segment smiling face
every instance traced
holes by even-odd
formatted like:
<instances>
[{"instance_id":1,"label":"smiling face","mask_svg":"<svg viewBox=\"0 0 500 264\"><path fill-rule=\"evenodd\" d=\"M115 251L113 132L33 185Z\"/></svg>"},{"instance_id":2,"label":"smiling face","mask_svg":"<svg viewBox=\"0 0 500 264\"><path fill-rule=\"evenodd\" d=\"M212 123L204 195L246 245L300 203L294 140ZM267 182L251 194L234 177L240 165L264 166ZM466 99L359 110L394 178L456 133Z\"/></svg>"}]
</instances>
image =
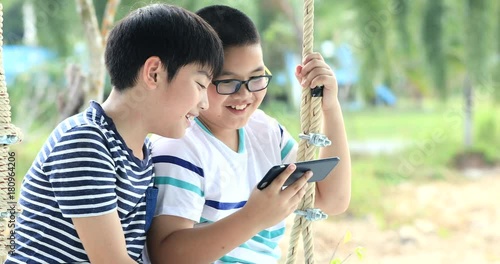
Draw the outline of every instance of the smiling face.
<instances>
[{"instance_id":1,"label":"smiling face","mask_svg":"<svg viewBox=\"0 0 500 264\"><path fill-rule=\"evenodd\" d=\"M148 106L153 114L150 116L151 120L150 124L155 124L152 130L155 133L165 137L175 138L179 138L183 136L186 128L190 125L192 119L198 115L204 109L208 109L207 88L211 81L211 79L208 74L209 70L195 64L190 64L181 68L173 79L169 83L167 80L166 71L162 71L157 77L158 87L155 91L154 97L154 101Z\"/></svg>"},{"instance_id":2,"label":"smiling face","mask_svg":"<svg viewBox=\"0 0 500 264\"><path fill-rule=\"evenodd\" d=\"M216 88L214 84L210 84L208 91L208 99L210 103L210 109L199 114L200 118L211 131L214 134L227 131L233 131L246 125L250 117L260 105L266 93L266 89L256 92L250 92L247 88L246 84L243 84L239 91L230 95L221 95L217 93ZM214 80L236 79L241 81L245 81L253 77L265 75L265 69L263 61L262 50L260 44L253 44L249 45L225 48L223 72Z\"/></svg>"}]
</instances>

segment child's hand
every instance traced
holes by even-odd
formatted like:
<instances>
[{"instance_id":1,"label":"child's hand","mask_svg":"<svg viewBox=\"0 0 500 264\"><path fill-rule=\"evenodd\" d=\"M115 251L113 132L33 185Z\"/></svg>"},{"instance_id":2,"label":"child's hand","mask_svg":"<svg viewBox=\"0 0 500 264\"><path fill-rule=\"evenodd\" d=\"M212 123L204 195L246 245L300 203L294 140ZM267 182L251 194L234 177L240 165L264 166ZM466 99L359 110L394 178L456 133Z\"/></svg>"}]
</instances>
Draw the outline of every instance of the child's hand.
<instances>
[{"instance_id":1,"label":"child's hand","mask_svg":"<svg viewBox=\"0 0 500 264\"><path fill-rule=\"evenodd\" d=\"M322 102L322 109L325 111L331 109L334 105L338 104L338 87L336 78L332 70L319 53L312 53L305 57L303 64L297 66L295 74L300 84L305 88L314 88L322 85L324 86Z\"/></svg>"},{"instance_id":2,"label":"child's hand","mask_svg":"<svg viewBox=\"0 0 500 264\"><path fill-rule=\"evenodd\" d=\"M254 220L257 227L261 230L277 224L295 211L306 192L307 184L307 180L312 176L312 172L307 172L298 180L283 190L282 187L286 180L296 168L295 164L290 164L287 169L278 176L269 186L262 190L255 188L249 198L242 210L246 211L246 215Z\"/></svg>"}]
</instances>

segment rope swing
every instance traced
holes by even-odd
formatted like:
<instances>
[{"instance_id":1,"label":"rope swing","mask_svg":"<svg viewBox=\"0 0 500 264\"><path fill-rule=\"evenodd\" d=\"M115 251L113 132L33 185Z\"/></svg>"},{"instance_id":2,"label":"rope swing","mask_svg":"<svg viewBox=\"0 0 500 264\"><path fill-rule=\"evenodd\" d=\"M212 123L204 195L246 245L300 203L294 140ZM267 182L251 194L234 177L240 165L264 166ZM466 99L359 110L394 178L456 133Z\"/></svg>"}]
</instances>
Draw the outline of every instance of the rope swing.
<instances>
[{"instance_id":1,"label":"rope swing","mask_svg":"<svg viewBox=\"0 0 500 264\"><path fill-rule=\"evenodd\" d=\"M322 87L317 87L311 90L307 87L303 87L302 92L300 111L301 125L301 132L299 146L297 157L297 161L303 161L314 160L317 146L326 146L319 141L326 142L330 140L316 140L323 137L319 132L321 125L321 113ZM313 209L315 197L315 183L309 183L307 191L296 213L289 243L287 259L286 263L291 264L295 263L299 236L302 233L305 258L305 263L310 264L314 264L314 249L313 240L312 221L327 218L319 209ZM313 44L314 40L313 36L314 16L314 0L304 0L304 19L303 34L302 59L313 52Z\"/></svg>"},{"instance_id":2,"label":"rope swing","mask_svg":"<svg viewBox=\"0 0 500 264\"><path fill-rule=\"evenodd\" d=\"M21 142L22 136L20 129L11 124L11 111L9 96L7 91L4 67L3 66L3 6L0 2L0 182L1 186L0 191L0 212L1 216L0 225L0 261L3 263L7 255L10 242L5 236L5 231L9 220L16 211L12 212L9 209L12 205L16 203L15 198L15 166L10 166L15 163L14 157L10 156L9 151L9 145Z\"/></svg>"},{"instance_id":3,"label":"rope swing","mask_svg":"<svg viewBox=\"0 0 500 264\"><path fill-rule=\"evenodd\" d=\"M5 236L7 222L11 217L9 210L10 206L15 202L15 194L8 190L15 190L15 188L9 188L9 183L15 181L13 169L9 170L9 157L9 146L22 141L22 135L20 129L11 124L11 108L6 85L2 54L3 38L3 7L0 3L0 182L1 186L0 193L0 263L4 261L7 255L10 242ZM307 87L303 87L302 91L300 111L301 133L297 157L297 161L314 160L316 151L322 140L318 140L321 124L321 113L322 87L318 87L312 90ZM290 239L286 263L291 264L295 263L299 236L302 234L305 257L305 263L314 264L314 255L312 221L325 218L324 214L317 209L313 209L315 196L315 184L310 182L307 191L296 213ZM314 7L314 0L304 0L304 6L303 49L302 54L303 58L312 53L313 43Z\"/></svg>"}]
</instances>

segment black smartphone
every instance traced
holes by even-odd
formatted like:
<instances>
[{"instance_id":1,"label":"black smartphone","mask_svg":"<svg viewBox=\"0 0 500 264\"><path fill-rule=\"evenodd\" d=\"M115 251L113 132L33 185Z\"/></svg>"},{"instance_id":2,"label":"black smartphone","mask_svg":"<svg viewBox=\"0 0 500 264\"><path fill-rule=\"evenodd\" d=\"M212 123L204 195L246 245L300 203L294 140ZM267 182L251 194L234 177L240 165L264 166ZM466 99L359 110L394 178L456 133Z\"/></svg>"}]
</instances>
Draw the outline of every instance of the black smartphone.
<instances>
[{"instance_id":1,"label":"black smartphone","mask_svg":"<svg viewBox=\"0 0 500 264\"><path fill-rule=\"evenodd\" d=\"M339 157L330 157L332 158L327 158L308 161L298 162L295 163L296 169L288 178L284 184L285 187L290 185L300 178L303 174L309 170L313 172L313 176L307 182L315 182L323 180L336 166L339 163L340 159ZM267 187L278 175L284 171L289 164L285 164L281 165L276 165L271 168L257 185L257 189L261 190Z\"/></svg>"}]
</instances>

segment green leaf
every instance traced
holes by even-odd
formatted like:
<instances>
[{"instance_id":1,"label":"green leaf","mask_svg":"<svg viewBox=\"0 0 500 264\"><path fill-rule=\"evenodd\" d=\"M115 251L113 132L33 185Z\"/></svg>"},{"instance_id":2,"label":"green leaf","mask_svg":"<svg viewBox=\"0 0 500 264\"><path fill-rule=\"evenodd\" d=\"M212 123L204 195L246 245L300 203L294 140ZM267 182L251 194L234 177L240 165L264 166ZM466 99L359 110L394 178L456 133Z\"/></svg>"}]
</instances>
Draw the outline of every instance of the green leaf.
<instances>
[{"instance_id":1,"label":"green leaf","mask_svg":"<svg viewBox=\"0 0 500 264\"><path fill-rule=\"evenodd\" d=\"M344 234L343 244L345 244L349 242L350 240L351 242L352 237L352 233L350 231L346 231L345 236Z\"/></svg>"},{"instance_id":2,"label":"green leaf","mask_svg":"<svg viewBox=\"0 0 500 264\"><path fill-rule=\"evenodd\" d=\"M364 248L360 246L359 246L355 248L355 252L359 260L363 260L365 253L365 248Z\"/></svg>"},{"instance_id":3,"label":"green leaf","mask_svg":"<svg viewBox=\"0 0 500 264\"><path fill-rule=\"evenodd\" d=\"M339 258L334 258L336 259L331 260L330 264L341 264L342 262L343 261Z\"/></svg>"}]
</instances>

